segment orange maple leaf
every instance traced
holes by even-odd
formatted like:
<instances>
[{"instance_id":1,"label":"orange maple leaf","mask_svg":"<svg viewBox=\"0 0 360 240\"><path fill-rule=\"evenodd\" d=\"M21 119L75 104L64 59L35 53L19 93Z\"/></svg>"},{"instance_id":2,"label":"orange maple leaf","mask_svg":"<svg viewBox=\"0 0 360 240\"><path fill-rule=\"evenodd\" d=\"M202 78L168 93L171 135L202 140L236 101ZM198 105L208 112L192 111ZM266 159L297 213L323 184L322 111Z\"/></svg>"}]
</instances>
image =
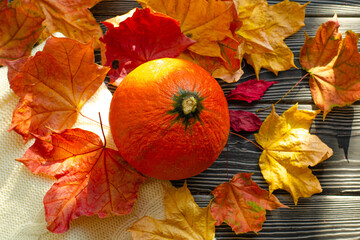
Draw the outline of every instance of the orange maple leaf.
<instances>
[{"instance_id":1,"label":"orange maple leaf","mask_svg":"<svg viewBox=\"0 0 360 240\"><path fill-rule=\"evenodd\" d=\"M227 38L217 43L221 50L221 57L214 57L204 56L195 53L189 50L184 51L178 58L184 59L190 61L199 65L209 72L214 78L219 78L229 83L235 82L239 80L243 73L243 71L241 68L241 63L243 56L244 52L241 51L243 42L241 39L237 40L233 38Z\"/></svg>"},{"instance_id":2,"label":"orange maple leaf","mask_svg":"<svg viewBox=\"0 0 360 240\"><path fill-rule=\"evenodd\" d=\"M251 173L237 173L230 182L223 183L216 187L212 192L215 197L211 205L211 212L216 221L216 225L219 226L224 221L229 225L230 225L236 234L250 232L248 231L259 232L262 228L262 224L265 220L266 210L273 210L279 207L287 207L279 202L279 200L273 195L269 195L269 192L260 188L251 178Z\"/></svg>"},{"instance_id":3,"label":"orange maple leaf","mask_svg":"<svg viewBox=\"0 0 360 240\"><path fill-rule=\"evenodd\" d=\"M45 19L43 25L45 28L41 37L43 39L47 39L52 34L59 31L69 38L77 40L83 43L88 43L94 39L93 44L93 48L99 48L100 46L99 38L103 35L100 26L95 19L89 9L102 0L91 0L89 1L83 0L61 1L55 0L14 0L11 5L24 9L22 11L27 11L29 15L36 16L40 16Z\"/></svg>"},{"instance_id":4,"label":"orange maple leaf","mask_svg":"<svg viewBox=\"0 0 360 240\"><path fill-rule=\"evenodd\" d=\"M100 66L94 63L94 55L91 43L85 45L71 39L59 38L53 37L47 41L43 51L28 59L19 70L10 68L8 75L11 89L20 97L19 103L14 111L11 126L9 130L13 130L22 135L25 141L31 138L31 133L40 136L45 136L50 134L52 130L62 130L71 127L76 121L79 111L87 100L93 95L103 82L108 70L107 67Z\"/></svg>"},{"instance_id":5,"label":"orange maple leaf","mask_svg":"<svg viewBox=\"0 0 360 240\"><path fill-rule=\"evenodd\" d=\"M310 80L309 82L312 96L316 105L324 112L323 116L324 120L326 116L334 106L338 106L342 107L353 103L360 98L360 54L357 46L359 35L351 31L347 31L344 40L338 29L340 25L335 14L334 18L321 25L317 32L316 36L312 38L307 35L303 46L300 52L300 63L305 71L310 72Z\"/></svg>"},{"instance_id":6,"label":"orange maple leaf","mask_svg":"<svg viewBox=\"0 0 360 240\"><path fill-rule=\"evenodd\" d=\"M83 215L90 216L96 214L101 218L113 215L122 215L130 213L137 198L137 192L140 186L146 179L126 162L117 151L108 148L102 142L99 136L91 132L80 129L68 129L59 133L54 133L44 139L37 138L35 142L25 153L23 157L17 160L21 162L30 170L35 173L44 173L51 176L54 176L57 180L46 194L44 198L45 215L49 230L55 233L61 233L67 231L71 221Z\"/></svg>"},{"instance_id":7,"label":"orange maple leaf","mask_svg":"<svg viewBox=\"0 0 360 240\"><path fill-rule=\"evenodd\" d=\"M245 52L243 50L245 41L239 36L234 32L242 26L242 22L238 18L235 8L232 8L233 16L233 20L230 24L229 28L231 35L222 40L217 42L217 44L220 49L221 55L216 57L207 56L201 55L190 50L187 50L181 54L179 58L181 58L195 63L199 65L209 72L214 78L219 78L229 83L238 81L243 73L241 66L242 59Z\"/></svg>"},{"instance_id":8,"label":"orange maple leaf","mask_svg":"<svg viewBox=\"0 0 360 240\"><path fill-rule=\"evenodd\" d=\"M4 65L7 60L14 60L26 56L30 55L32 47L37 41L41 33L42 29L42 23L44 18L35 16L31 16L18 7L8 7L8 0L1 1L0 10L0 65Z\"/></svg>"}]
</instances>

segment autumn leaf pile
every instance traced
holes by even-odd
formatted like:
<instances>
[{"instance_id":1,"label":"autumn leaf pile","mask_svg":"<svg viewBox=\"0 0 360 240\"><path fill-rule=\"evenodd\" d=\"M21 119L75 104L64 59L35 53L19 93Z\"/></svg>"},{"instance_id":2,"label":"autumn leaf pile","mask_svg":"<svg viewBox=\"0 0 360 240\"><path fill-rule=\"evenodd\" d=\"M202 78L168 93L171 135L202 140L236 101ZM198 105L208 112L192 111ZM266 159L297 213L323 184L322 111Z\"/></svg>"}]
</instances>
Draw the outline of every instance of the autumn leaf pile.
<instances>
[{"instance_id":1,"label":"autumn leaf pile","mask_svg":"<svg viewBox=\"0 0 360 240\"><path fill-rule=\"evenodd\" d=\"M61 32L68 37L79 40L84 43L88 42L94 39L94 47L99 47L99 39L102 35L101 28L92 15L89 9L102 0L96 0L84 1L86 0L72 1L40 0L16 0L8 4L8 0L1 0L0 5L0 30L1 34L0 45L0 65L5 64L5 60L12 60L29 55L33 46L37 41L46 39L47 37L56 32Z\"/></svg>"},{"instance_id":2,"label":"autumn leaf pile","mask_svg":"<svg viewBox=\"0 0 360 240\"><path fill-rule=\"evenodd\" d=\"M105 217L130 213L137 196L137 191L146 178L124 161L118 152L106 147L106 140L91 132L72 128L81 112L82 105L97 91L108 74L111 84L117 86L128 73L144 62L164 57L182 58L200 65L214 76L228 82L238 81L243 73L241 66L244 60L253 67L258 79L260 69L264 67L275 74L295 66L293 54L283 40L296 32L304 26L305 6L287 0L271 6L264 0L237 0L231 1L197 0L160 1L156 0L138 0L144 9L135 9L126 14L104 21L107 31L104 37L100 27L88 9L100 1L17 0L13 1L1 0L0 7L0 64L8 67L8 78L12 90L20 99L14 111L10 128L22 136L24 142L34 138L34 143L19 160L34 174L42 173L54 177L56 181L44 197L45 216L50 232L59 233L67 231L71 221L83 215ZM305 42L300 52L300 65L310 76L310 90L319 111L298 110L296 104L279 116L274 107L263 123L256 114L243 111L229 110L232 130L255 132L255 140L263 151L258 162L264 178L269 185L269 192L261 189L251 178L251 173L237 173L230 181L221 184L212 191L213 199L206 208L200 208L195 202L187 186L177 189L173 187L167 188L165 197L166 219L161 220L145 217L138 220L129 229L134 239L152 239L158 237L173 239L214 239L215 227L225 222L238 234L252 231L259 232L265 219L266 211L285 206L271 193L278 189L284 189L291 194L296 205L300 197L308 197L322 191L320 183L309 168L329 158L333 151L316 136L308 133L313 121L322 110L324 119L334 106L343 106L351 104L360 98L360 55L357 48L358 34L348 30L345 39L338 31L339 25L336 16L320 27L315 37L306 36ZM254 79L239 84L227 96L227 101L245 101L249 103L261 99L268 88L277 83ZM68 38L49 37L43 51L30 56L32 47L58 30ZM101 47L103 66L94 63L94 49Z\"/></svg>"}]
</instances>

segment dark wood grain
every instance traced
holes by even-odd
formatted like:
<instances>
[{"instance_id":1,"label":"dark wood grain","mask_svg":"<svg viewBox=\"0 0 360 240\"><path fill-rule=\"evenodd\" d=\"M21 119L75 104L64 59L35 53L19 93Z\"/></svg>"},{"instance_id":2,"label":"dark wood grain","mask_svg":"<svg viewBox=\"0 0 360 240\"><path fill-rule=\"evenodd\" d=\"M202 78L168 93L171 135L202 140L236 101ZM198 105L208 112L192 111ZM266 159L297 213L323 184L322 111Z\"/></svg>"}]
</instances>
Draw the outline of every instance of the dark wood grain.
<instances>
[{"instance_id":1,"label":"dark wood grain","mask_svg":"<svg viewBox=\"0 0 360 240\"><path fill-rule=\"evenodd\" d=\"M335 155L311 169L322 185L323 192L308 198L300 198L297 207L293 203L291 195L281 189L274 192L281 202L291 207L290 209L278 209L267 213L267 219L258 235L254 233L235 235L229 226L224 224L216 228L216 239L227 240L236 239L360 239L360 101L356 101L353 105L342 108L336 108L328 114L324 122L321 113L315 120L310 130L311 134L315 134L333 150ZM343 34L347 30L352 30L360 34L360 1L313 0L306 9L305 27L284 41L294 53L296 67L281 73L277 76L263 68L260 73L260 78L269 81L276 81L280 82L271 87L262 99L253 103L229 101L229 109L250 111L255 113L256 110L268 107L279 99L306 73L302 70L298 60L300 50L305 40L305 32L310 36L314 36L319 26L337 13L341 25L340 30ZM263 188L268 190L268 185L263 178L258 163L262 151L250 143L234 135L230 135L227 147L211 167L197 176L187 179L188 186L200 206L206 206L212 197L211 192L216 186L240 172L253 172L253 180ZM297 102L300 109L317 109L312 100L307 77L295 89L276 106L276 110L279 115ZM123 14L135 7L140 7L135 1L105 0L91 9L98 22ZM230 84L218 80L226 95L240 83L257 77L252 68L244 62L244 74L239 82ZM257 113L263 121L271 110ZM180 187L185 181L172 181L175 186ZM245 137L254 140L254 134L246 132ZM270 5L282 2L278 0L268 0ZM298 0L302 4L306 4L307 0ZM97 60L100 61L100 56L97 52ZM105 33L106 28L102 26Z\"/></svg>"},{"instance_id":2,"label":"dark wood grain","mask_svg":"<svg viewBox=\"0 0 360 240\"><path fill-rule=\"evenodd\" d=\"M317 134L326 144L334 150L334 155L329 159L312 168L314 175L318 177L323 189L323 195L360 195L360 163L359 156L360 152L356 143L360 143L360 136L351 137L351 143L349 143L348 150L341 145L345 140L341 137L332 137L322 134ZM258 160L262 151L246 141L235 136L230 136L229 140L228 153L224 152L211 167L204 172L187 180L188 185L195 193L207 194L213 190L220 182L228 181L227 172L230 178L238 172L250 172L254 173L252 177L255 182L261 187L267 189L268 187L261 174L258 164ZM184 181L178 181L175 184L180 187ZM249 135L250 139L254 140L253 136Z\"/></svg>"},{"instance_id":3,"label":"dark wood grain","mask_svg":"<svg viewBox=\"0 0 360 240\"><path fill-rule=\"evenodd\" d=\"M289 209L283 208L267 213L267 219L263 225L263 230L257 234L253 233L234 235L231 230L227 225L223 224L216 228L217 235L216 239L224 239L228 240L235 239L259 239L263 240L286 239L322 239L326 240L331 239L359 239L359 234L360 224L359 217L360 213L359 196L349 196L345 198L338 196L321 196L317 195L300 202L297 206ZM205 207L210 200L210 196L196 196L195 199L201 206ZM278 197L280 201L291 206L291 203L286 196L280 195Z\"/></svg>"},{"instance_id":4,"label":"dark wood grain","mask_svg":"<svg viewBox=\"0 0 360 240\"><path fill-rule=\"evenodd\" d=\"M313 16L317 17L330 16L334 15L335 11L339 16L354 17L360 17L360 8L358 0L343 1L331 0L317 0L311 1L303 0L295 1L301 4L303 4L310 2L306 10L306 15L310 17ZM128 0L104 0L96 5L91 9L94 15L118 15L123 14L135 7L141 7L136 1ZM268 0L269 5L273 5L282 1L278 0Z\"/></svg>"}]
</instances>

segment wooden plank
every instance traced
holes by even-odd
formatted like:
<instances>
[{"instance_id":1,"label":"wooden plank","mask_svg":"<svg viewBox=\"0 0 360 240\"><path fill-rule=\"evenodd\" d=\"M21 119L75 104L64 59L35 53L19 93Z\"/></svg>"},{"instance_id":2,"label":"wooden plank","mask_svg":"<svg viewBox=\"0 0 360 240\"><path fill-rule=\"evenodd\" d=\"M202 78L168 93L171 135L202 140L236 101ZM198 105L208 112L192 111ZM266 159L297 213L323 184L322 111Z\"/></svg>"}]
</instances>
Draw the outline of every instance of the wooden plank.
<instances>
[{"instance_id":1,"label":"wooden plank","mask_svg":"<svg viewBox=\"0 0 360 240\"><path fill-rule=\"evenodd\" d=\"M358 0L347 0L342 1L334 0L315 0L311 1L303 0L297 0L298 3L303 4L310 2L306 9L306 14L308 17L313 16L319 17L322 16L333 16L335 11L339 16L344 17L360 17L360 4ZM134 0L120 0L122 1L114 0L105 0L95 5L91 10L94 15L120 15L125 13L135 7L142 7ZM269 5L273 5L277 3L281 2L281 0L268 0Z\"/></svg>"},{"instance_id":2,"label":"wooden plank","mask_svg":"<svg viewBox=\"0 0 360 240\"><path fill-rule=\"evenodd\" d=\"M326 17L312 17L306 16L305 21L305 26L296 33L286 39L285 42L294 53L296 59L301 47L303 45L305 38L305 32L311 37L315 36L316 33L321 24L325 22L333 17L333 15ZM339 16L338 18L340 25L339 31L343 33L344 37L347 30L351 30L357 33L360 33L360 20L356 18L352 18L342 17ZM106 31L106 27L100 23L108 19L113 17L117 15L105 14L95 15L94 16L98 23L99 22L105 34ZM357 45L360 47L360 44Z\"/></svg>"},{"instance_id":3,"label":"wooden plank","mask_svg":"<svg viewBox=\"0 0 360 240\"><path fill-rule=\"evenodd\" d=\"M312 1L302 0L297 0L295 1L301 4L305 4L309 2L309 4L306 8L306 17L314 16L318 17L331 16L336 12L340 17L360 17L360 5L358 0L351 0L347 1L345 0L341 1L337 0L316 0ZM268 0L269 5L272 5L281 2L281 0Z\"/></svg>"},{"instance_id":4,"label":"wooden plank","mask_svg":"<svg viewBox=\"0 0 360 240\"><path fill-rule=\"evenodd\" d=\"M320 134L316 134L320 139L333 149L334 153L332 157L312 168L313 173L319 180L323 189L321 196L330 195L356 195L360 196L360 151L358 146L360 145L360 136L346 137L339 137ZM228 151L226 147L223 152L213 165L209 167L206 171L194 177L187 179L188 186L191 191L197 194L202 194L207 195L218 185L229 180L234 175L240 172L245 172L254 173L252 178L261 188L268 189L268 185L262 176L258 163L262 151L247 141L231 134L228 141ZM183 180L178 181L173 181L173 184L178 187L183 186ZM244 134L244 136L254 141L254 136L250 134ZM346 155L349 159L344 159Z\"/></svg>"},{"instance_id":5,"label":"wooden plank","mask_svg":"<svg viewBox=\"0 0 360 240\"><path fill-rule=\"evenodd\" d=\"M257 234L253 233L241 234L237 235L232 231L230 227L225 224L216 227L216 239L228 240L237 239L259 239L263 240L278 239L322 239L326 240L331 239L359 239L360 233L360 196L321 196L317 195L300 202L296 207L286 195L276 195L281 202L291 207L290 209L282 208L267 212L267 219L263 225L263 229ZM207 206L212 196L196 195L193 197L199 205L203 207Z\"/></svg>"},{"instance_id":6,"label":"wooden plank","mask_svg":"<svg viewBox=\"0 0 360 240\"><path fill-rule=\"evenodd\" d=\"M310 131L315 134L321 134L331 136L355 136L360 135L360 105L352 105L347 107L335 107L326 117L323 121L323 116L321 112L316 118ZM229 109L234 110L242 110L249 111L255 113L257 109L263 109L271 106L271 104L275 103L277 99L268 99L266 104L263 104L261 100L258 101L251 104L241 102L237 102L233 101L229 103ZM303 109L314 110L319 109L312 103L304 103L302 100L301 103L295 96L293 99L285 100L289 98L287 98L275 106L277 114L282 114L282 112L288 109L298 101L299 101L299 109ZM271 109L265 111L256 113L263 121L269 114ZM272 90L268 90L270 95ZM265 96L269 93L266 91Z\"/></svg>"},{"instance_id":7,"label":"wooden plank","mask_svg":"<svg viewBox=\"0 0 360 240\"><path fill-rule=\"evenodd\" d=\"M108 15L112 16L121 15L126 13L132 9L136 7L140 7L141 8L140 4L133 0L120 0L122 1L116 0L103 0L103 1L99 3L91 9L91 11L95 16L102 15Z\"/></svg>"}]
</instances>

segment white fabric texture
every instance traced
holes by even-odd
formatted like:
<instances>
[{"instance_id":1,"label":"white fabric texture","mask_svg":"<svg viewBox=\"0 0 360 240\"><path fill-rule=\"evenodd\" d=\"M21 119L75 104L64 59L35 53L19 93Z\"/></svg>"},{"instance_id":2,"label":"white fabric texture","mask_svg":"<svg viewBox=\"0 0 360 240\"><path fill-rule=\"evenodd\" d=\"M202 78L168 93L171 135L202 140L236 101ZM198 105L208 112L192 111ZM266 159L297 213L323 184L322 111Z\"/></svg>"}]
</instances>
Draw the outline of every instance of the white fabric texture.
<instances>
[{"instance_id":1,"label":"white fabric texture","mask_svg":"<svg viewBox=\"0 0 360 240\"><path fill-rule=\"evenodd\" d=\"M21 163L14 160L17 158L21 158L33 141L29 141L25 146L22 140L22 137L13 131L7 132L10 125L13 111L19 99L11 90L7 78L7 67L0 67L0 113L1 117L0 132L0 234L1 240L14 239L32 240L39 239L69 239L73 240L80 239L122 239L131 239L131 234L125 230L135 221L145 215L160 219L165 217L163 201L164 191L163 185L170 185L169 181L150 179L140 187L138 199L132 211L129 215L100 219L97 215L90 217L84 216L73 220L68 231L62 234L54 234L47 230L46 226L43 202L44 196L56 179L42 175L34 175ZM86 103L81 112L91 119L98 120L98 112L101 112L103 124L108 126L108 112L112 95L104 84L103 84L93 97ZM79 127L83 129L92 131L102 137L100 125L80 116L74 127ZM104 127L108 147L116 149L108 127ZM44 44L34 49L33 53L42 49Z\"/></svg>"}]
</instances>

